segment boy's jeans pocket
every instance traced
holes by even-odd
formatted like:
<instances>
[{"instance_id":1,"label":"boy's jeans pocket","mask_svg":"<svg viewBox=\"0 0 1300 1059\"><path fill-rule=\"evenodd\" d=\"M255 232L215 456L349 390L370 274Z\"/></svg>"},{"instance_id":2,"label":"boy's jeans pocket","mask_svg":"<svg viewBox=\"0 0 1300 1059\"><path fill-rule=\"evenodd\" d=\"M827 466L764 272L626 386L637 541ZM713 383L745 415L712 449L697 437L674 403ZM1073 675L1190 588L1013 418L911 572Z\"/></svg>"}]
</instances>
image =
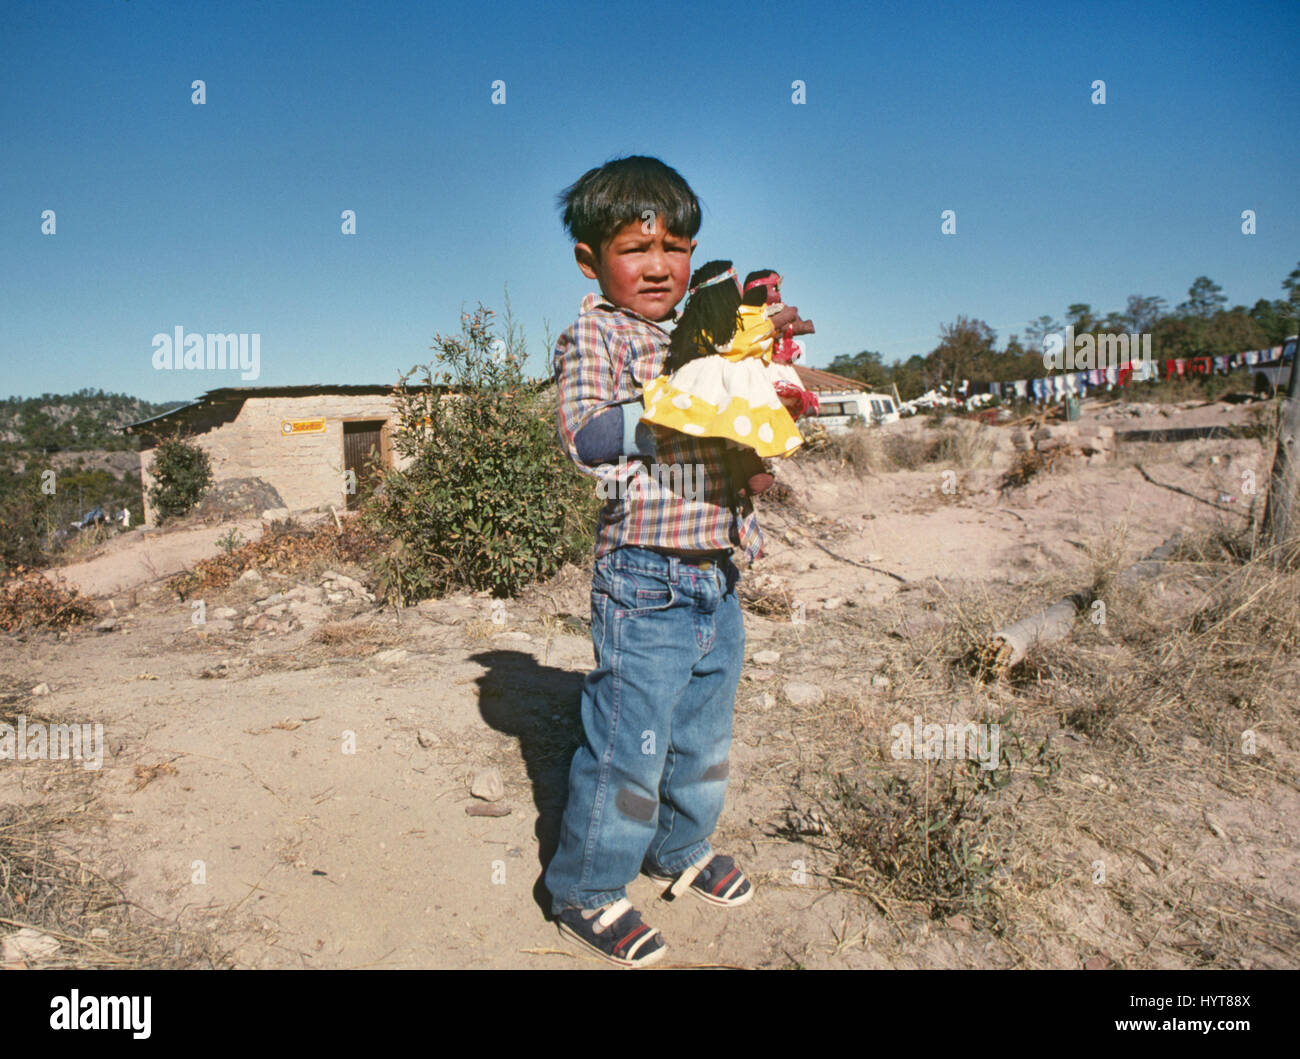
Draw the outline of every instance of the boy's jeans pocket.
<instances>
[{"instance_id":1,"label":"boy's jeans pocket","mask_svg":"<svg viewBox=\"0 0 1300 1059\"><path fill-rule=\"evenodd\" d=\"M666 575L661 576L641 570L614 569L607 594L615 606L614 619L621 620L637 617L650 612L667 610L672 607L678 595Z\"/></svg>"}]
</instances>

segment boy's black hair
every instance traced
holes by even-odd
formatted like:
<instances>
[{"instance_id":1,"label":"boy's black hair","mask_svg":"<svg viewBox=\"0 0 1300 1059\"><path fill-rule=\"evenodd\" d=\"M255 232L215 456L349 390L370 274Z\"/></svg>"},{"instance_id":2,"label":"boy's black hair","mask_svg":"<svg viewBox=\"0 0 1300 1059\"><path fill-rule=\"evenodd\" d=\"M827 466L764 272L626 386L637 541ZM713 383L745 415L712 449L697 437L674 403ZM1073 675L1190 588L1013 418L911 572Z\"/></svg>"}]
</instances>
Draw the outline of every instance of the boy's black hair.
<instances>
[{"instance_id":1,"label":"boy's black hair","mask_svg":"<svg viewBox=\"0 0 1300 1059\"><path fill-rule=\"evenodd\" d=\"M585 173L557 196L557 206L563 211L563 223L575 242L588 244L598 254L622 227L631 221L643 221L645 211L653 211L668 233L693 239L701 226L700 202L694 192L678 172L655 157L630 156L610 161Z\"/></svg>"},{"instance_id":2,"label":"boy's black hair","mask_svg":"<svg viewBox=\"0 0 1300 1059\"><path fill-rule=\"evenodd\" d=\"M729 279L704 288L691 295L683 312L671 335L665 371L672 373L696 358L714 354L716 346L729 344L735 334L738 323L738 311L741 301L735 282ZM731 261L715 260L700 266L691 276L690 285L693 289L703 282L727 271L732 265Z\"/></svg>"},{"instance_id":3,"label":"boy's black hair","mask_svg":"<svg viewBox=\"0 0 1300 1059\"><path fill-rule=\"evenodd\" d=\"M742 297L742 303L751 306L760 306L766 303L768 288L765 284L745 291ZM747 274L743 282L744 286L757 279L761 279L771 275L778 275L775 269L760 269Z\"/></svg>"}]
</instances>

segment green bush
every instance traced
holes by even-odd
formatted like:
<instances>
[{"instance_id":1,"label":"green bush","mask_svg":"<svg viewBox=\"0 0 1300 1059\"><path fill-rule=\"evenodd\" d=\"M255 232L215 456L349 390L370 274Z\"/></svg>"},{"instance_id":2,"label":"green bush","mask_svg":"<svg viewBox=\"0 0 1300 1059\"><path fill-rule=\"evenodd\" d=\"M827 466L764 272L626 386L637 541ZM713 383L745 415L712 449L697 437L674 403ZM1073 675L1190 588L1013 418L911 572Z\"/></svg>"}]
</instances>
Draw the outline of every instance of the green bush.
<instances>
[{"instance_id":1,"label":"green bush","mask_svg":"<svg viewBox=\"0 0 1300 1059\"><path fill-rule=\"evenodd\" d=\"M47 495L42 493L39 472L30 465L20 472L13 461L0 457L0 571L7 571L15 567L41 567L46 564L51 536L59 526Z\"/></svg>"},{"instance_id":2,"label":"green bush","mask_svg":"<svg viewBox=\"0 0 1300 1059\"><path fill-rule=\"evenodd\" d=\"M170 518L183 516L193 509L213 481L209 457L205 451L193 444L178 438L168 438L158 444L150 469L154 482L149 491L150 500L157 514L159 524Z\"/></svg>"},{"instance_id":3,"label":"green bush","mask_svg":"<svg viewBox=\"0 0 1300 1059\"><path fill-rule=\"evenodd\" d=\"M463 313L461 335L435 338L435 364L403 374L394 395L399 420L392 446L410 464L386 472L381 486L363 508L363 518L394 543L379 564L384 593L400 605L459 587L488 591L497 597L513 596L532 581L552 576L563 564L589 553L598 502L591 481L581 475L562 452L556 434L554 394L523 379L523 335L517 335L507 304L505 340L495 337L492 311L480 305L474 313ZM419 372L423 384L413 389L407 381Z\"/></svg>"}]
</instances>

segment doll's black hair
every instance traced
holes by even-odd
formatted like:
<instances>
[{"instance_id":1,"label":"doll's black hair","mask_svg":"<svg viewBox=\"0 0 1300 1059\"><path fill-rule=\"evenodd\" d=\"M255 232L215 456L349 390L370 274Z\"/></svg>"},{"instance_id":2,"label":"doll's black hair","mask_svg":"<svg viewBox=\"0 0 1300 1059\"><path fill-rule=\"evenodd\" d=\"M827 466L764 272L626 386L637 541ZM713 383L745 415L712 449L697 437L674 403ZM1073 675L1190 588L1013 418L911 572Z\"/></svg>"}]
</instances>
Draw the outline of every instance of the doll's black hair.
<instances>
[{"instance_id":1,"label":"doll's black hair","mask_svg":"<svg viewBox=\"0 0 1300 1059\"><path fill-rule=\"evenodd\" d=\"M739 322L738 311L741 301L735 282L729 279L702 288L691 296L671 336L665 370L671 373L695 359L715 353L717 346L728 344L734 336ZM693 274L689 283L692 289L732 268L731 261L715 260L702 265Z\"/></svg>"},{"instance_id":2,"label":"doll's black hair","mask_svg":"<svg viewBox=\"0 0 1300 1059\"><path fill-rule=\"evenodd\" d=\"M701 213L699 200L685 179L674 169L657 158L646 156L631 156L610 161L585 173L556 197L564 225L575 242L588 244L597 254L630 221L644 222L646 213L653 212L661 218L666 231L684 238L694 238L701 226Z\"/></svg>"},{"instance_id":3,"label":"doll's black hair","mask_svg":"<svg viewBox=\"0 0 1300 1059\"><path fill-rule=\"evenodd\" d=\"M742 304L753 306L760 306L765 305L769 288L765 285L759 285L744 292L742 299ZM745 287L754 280L780 275L773 269L761 269L749 273L744 280Z\"/></svg>"}]
</instances>

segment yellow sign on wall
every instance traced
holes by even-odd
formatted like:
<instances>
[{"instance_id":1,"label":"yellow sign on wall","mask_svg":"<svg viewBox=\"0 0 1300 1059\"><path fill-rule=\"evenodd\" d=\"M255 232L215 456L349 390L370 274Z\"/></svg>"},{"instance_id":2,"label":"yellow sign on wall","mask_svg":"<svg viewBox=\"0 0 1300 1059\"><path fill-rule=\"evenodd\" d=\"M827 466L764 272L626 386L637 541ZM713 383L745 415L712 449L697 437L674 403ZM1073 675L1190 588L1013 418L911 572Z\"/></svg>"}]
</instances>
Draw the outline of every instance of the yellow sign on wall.
<instances>
[{"instance_id":1,"label":"yellow sign on wall","mask_svg":"<svg viewBox=\"0 0 1300 1059\"><path fill-rule=\"evenodd\" d=\"M281 431L283 436L289 436L305 434L321 434L326 432L326 421L324 417L314 419L281 420Z\"/></svg>"}]
</instances>

